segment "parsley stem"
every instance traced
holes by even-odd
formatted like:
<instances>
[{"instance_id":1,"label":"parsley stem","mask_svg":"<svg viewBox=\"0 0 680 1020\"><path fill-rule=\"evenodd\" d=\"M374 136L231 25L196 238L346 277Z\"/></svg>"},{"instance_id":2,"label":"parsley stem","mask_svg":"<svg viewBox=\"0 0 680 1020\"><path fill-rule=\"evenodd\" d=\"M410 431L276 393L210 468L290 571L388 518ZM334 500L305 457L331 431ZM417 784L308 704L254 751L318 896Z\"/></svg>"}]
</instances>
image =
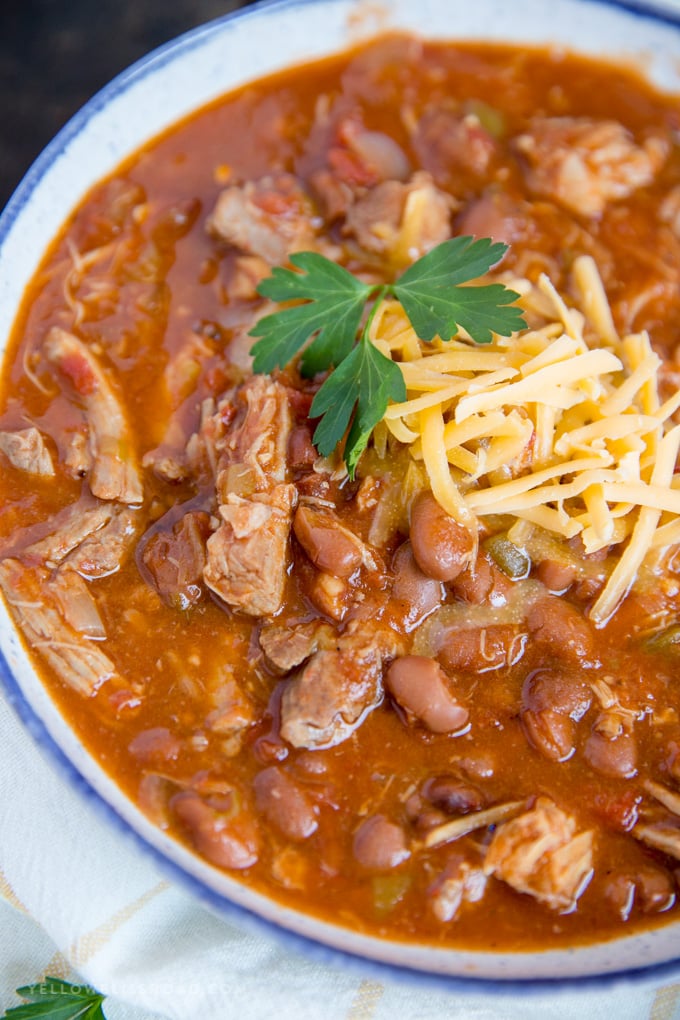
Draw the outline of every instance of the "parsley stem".
<instances>
[{"instance_id":1,"label":"parsley stem","mask_svg":"<svg viewBox=\"0 0 680 1020\"><path fill-rule=\"evenodd\" d=\"M370 296L376 295L373 298L373 304L362 332L362 339L370 340L370 329L374 318L378 309L390 290L389 285L383 284Z\"/></svg>"}]
</instances>

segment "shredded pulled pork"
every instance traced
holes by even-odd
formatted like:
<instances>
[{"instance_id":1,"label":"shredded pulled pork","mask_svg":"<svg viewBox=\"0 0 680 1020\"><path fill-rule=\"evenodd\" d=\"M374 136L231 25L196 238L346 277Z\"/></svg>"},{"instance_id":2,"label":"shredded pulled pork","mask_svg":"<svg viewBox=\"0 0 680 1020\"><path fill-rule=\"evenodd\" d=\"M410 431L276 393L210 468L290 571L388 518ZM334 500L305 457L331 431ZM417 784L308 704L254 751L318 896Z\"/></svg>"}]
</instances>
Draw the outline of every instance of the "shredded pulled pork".
<instances>
[{"instance_id":1,"label":"shredded pulled pork","mask_svg":"<svg viewBox=\"0 0 680 1020\"><path fill-rule=\"evenodd\" d=\"M69 381L83 403L89 430L89 447L93 462L89 480L90 490L98 498L132 504L140 504L143 496L142 484L134 449L132 434L123 405L116 394L110 380L111 372L104 369L90 349L82 340L58 327L52 327L44 344L44 355Z\"/></svg>"},{"instance_id":2,"label":"shredded pulled pork","mask_svg":"<svg viewBox=\"0 0 680 1020\"><path fill-rule=\"evenodd\" d=\"M56 526L48 535L21 550L21 557L28 563L36 563L53 569L58 566L69 567L87 578L103 577L118 571L131 551L138 534L139 526L138 515L140 511L128 507L102 502L89 505L80 503L72 504L53 521Z\"/></svg>"},{"instance_id":3,"label":"shredded pulled pork","mask_svg":"<svg viewBox=\"0 0 680 1020\"><path fill-rule=\"evenodd\" d=\"M346 234L355 236L361 247L370 252L386 255L399 264L407 264L424 254L436 245L449 238L451 234L450 219L454 203L452 198L434 185L429 174L420 171L407 183L391 180L377 185L360 198L348 211L344 230Z\"/></svg>"},{"instance_id":4,"label":"shredded pulled pork","mask_svg":"<svg viewBox=\"0 0 680 1020\"><path fill-rule=\"evenodd\" d=\"M256 256L273 265L285 262L291 252L315 247L314 215L310 200L292 175L283 174L273 177L265 177L256 182L230 186L221 192L207 225L210 232L221 240L249 255Z\"/></svg>"},{"instance_id":5,"label":"shredded pulled pork","mask_svg":"<svg viewBox=\"0 0 680 1020\"><path fill-rule=\"evenodd\" d=\"M30 474L39 475L46 477L54 477L55 471L51 455L39 430L35 426L14 432L10 431L0 431L0 449L7 457L13 466Z\"/></svg>"},{"instance_id":6,"label":"shredded pulled pork","mask_svg":"<svg viewBox=\"0 0 680 1020\"><path fill-rule=\"evenodd\" d=\"M529 164L528 183L535 192L553 199L571 211L584 216L593 217L601 215L608 203L625 198L633 191L650 183L667 158L668 146L660 137L650 137L639 146L623 126L613 121L596 121L585 118L559 118L537 117L531 123L528 131L517 139L517 148Z\"/></svg>"},{"instance_id":7,"label":"shredded pulled pork","mask_svg":"<svg viewBox=\"0 0 680 1020\"><path fill-rule=\"evenodd\" d=\"M32 646L38 649L60 679L84 696L91 696L107 681L120 682L115 666L98 645L91 640L93 624L101 623L93 600L84 583L75 586L62 578L57 582L49 580L48 572L42 568L26 566L16 559L5 559L0 564L0 588L20 623L23 633Z\"/></svg>"},{"instance_id":8,"label":"shredded pulled pork","mask_svg":"<svg viewBox=\"0 0 680 1020\"><path fill-rule=\"evenodd\" d=\"M300 665L322 646L330 649L335 641L335 633L329 625L321 621L312 622L291 627L272 624L264 627L260 633L259 642L270 668L285 674Z\"/></svg>"},{"instance_id":9,"label":"shredded pulled pork","mask_svg":"<svg viewBox=\"0 0 680 1020\"><path fill-rule=\"evenodd\" d=\"M398 635L384 624L353 621L344 634L338 637L335 648L318 650L300 673L290 680L284 691L281 706L281 736L295 747L317 748L334 746L347 739L369 711L377 707L383 697L382 670L384 661L398 655L402 644Z\"/></svg>"},{"instance_id":10,"label":"shredded pulled pork","mask_svg":"<svg viewBox=\"0 0 680 1020\"><path fill-rule=\"evenodd\" d=\"M289 538L293 512L297 498L296 488L287 482L286 450L291 429L291 418L287 395L283 386L262 376L254 376L246 381L235 393L230 403L235 418L215 443L217 458L215 484L221 525L207 541L207 561L202 575L206 583L228 606L254 616L274 615L282 606L289 559ZM226 407L218 410L219 422L213 424L219 435Z\"/></svg>"},{"instance_id":11,"label":"shredded pulled pork","mask_svg":"<svg viewBox=\"0 0 680 1020\"><path fill-rule=\"evenodd\" d=\"M465 902L476 903L482 899L486 890L487 878L482 869L472 865L459 854L453 858L428 890L429 907L440 922L449 923L457 917Z\"/></svg>"},{"instance_id":12,"label":"shredded pulled pork","mask_svg":"<svg viewBox=\"0 0 680 1020\"><path fill-rule=\"evenodd\" d=\"M547 797L541 796L532 809L502 824L497 829L485 857L484 872L505 881L517 891L532 896L554 910L565 912L572 910L591 878L593 867L593 833L589 831L576 833L576 821Z\"/></svg>"}]
</instances>

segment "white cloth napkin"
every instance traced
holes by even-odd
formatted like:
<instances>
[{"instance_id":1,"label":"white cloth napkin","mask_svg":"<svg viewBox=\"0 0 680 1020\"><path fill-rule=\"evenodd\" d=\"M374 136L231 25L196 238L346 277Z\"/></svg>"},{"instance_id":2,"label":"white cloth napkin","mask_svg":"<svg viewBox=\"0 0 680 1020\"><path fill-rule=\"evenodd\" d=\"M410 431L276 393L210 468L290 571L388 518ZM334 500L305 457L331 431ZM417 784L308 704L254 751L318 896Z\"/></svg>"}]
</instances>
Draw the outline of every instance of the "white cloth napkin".
<instances>
[{"instance_id":1,"label":"white cloth napkin","mask_svg":"<svg viewBox=\"0 0 680 1020\"><path fill-rule=\"evenodd\" d=\"M624 986L588 993L556 991L536 996L483 995L475 992L445 991L402 982L387 982L297 956L276 940L241 931L198 905L185 891L169 882L123 835L111 829L63 779L30 738L0 694L0 1011L18 1004L14 988L40 981L46 974L89 983L108 996L103 1008L109 1020L377 1020L583 1020L611 1020L677 1020L680 1016L680 984L658 989Z\"/></svg>"}]
</instances>

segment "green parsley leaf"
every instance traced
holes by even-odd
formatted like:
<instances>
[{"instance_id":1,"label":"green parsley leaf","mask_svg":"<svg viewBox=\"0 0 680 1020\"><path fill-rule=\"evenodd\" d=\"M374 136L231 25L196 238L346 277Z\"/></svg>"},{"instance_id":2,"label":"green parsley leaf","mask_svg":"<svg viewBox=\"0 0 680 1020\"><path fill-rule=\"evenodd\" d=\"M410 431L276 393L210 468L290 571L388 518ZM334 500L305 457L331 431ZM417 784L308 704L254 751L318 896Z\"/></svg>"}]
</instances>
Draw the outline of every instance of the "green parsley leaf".
<instances>
[{"instance_id":1,"label":"green parsley leaf","mask_svg":"<svg viewBox=\"0 0 680 1020\"><path fill-rule=\"evenodd\" d=\"M500 261L508 247L486 238L475 240L467 235L443 242L413 264L390 288L402 305L418 337L429 342L436 336L449 341L460 326L479 344L492 342L492 332L508 336L525 325L520 308L507 306L519 299L519 294L499 284L465 287L459 285L485 274Z\"/></svg>"},{"instance_id":2,"label":"green parsley leaf","mask_svg":"<svg viewBox=\"0 0 680 1020\"><path fill-rule=\"evenodd\" d=\"M74 985L55 977L48 976L41 982L16 989L17 995L29 1001L7 1010L1 1020L33 1020L33 1018L49 1018L49 1020L105 1020L105 1015L100 1007L106 997L87 985Z\"/></svg>"},{"instance_id":3,"label":"green parsley leaf","mask_svg":"<svg viewBox=\"0 0 680 1020\"><path fill-rule=\"evenodd\" d=\"M398 365L381 353L364 332L359 343L334 371L328 377L314 398L310 411L310 418L322 417L314 435L314 441L321 454L326 456L332 453L344 435L356 406L356 411L346 443L344 455L350 477L354 477L355 467L375 425L382 419L389 400L404 401L407 394L403 377Z\"/></svg>"},{"instance_id":4,"label":"green parsley leaf","mask_svg":"<svg viewBox=\"0 0 680 1020\"><path fill-rule=\"evenodd\" d=\"M366 302L374 288L364 284L343 267L315 252L292 253L290 261L301 273L275 266L271 276L260 283L257 289L261 295L277 302L304 300L308 303L286 308L259 320L249 335L261 338L252 347L255 372L271 372L277 367L283 368L315 333L315 338L302 355L301 366L303 374L310 376L340 363L350 352L354 344Z\"/></svg>"}]
</instances>

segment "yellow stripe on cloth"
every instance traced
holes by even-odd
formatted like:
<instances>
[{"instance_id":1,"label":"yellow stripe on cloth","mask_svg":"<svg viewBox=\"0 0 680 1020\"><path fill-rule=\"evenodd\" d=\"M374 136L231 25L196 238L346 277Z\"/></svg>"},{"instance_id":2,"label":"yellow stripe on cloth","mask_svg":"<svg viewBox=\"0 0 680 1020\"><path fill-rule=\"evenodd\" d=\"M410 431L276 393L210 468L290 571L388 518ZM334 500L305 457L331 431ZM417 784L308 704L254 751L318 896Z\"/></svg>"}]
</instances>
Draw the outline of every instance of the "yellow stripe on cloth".
<instances>
[{"instance_id":1,"label":"yellow stripe on cloth","mask_svg":"<svg viewBox=\"0 0 680 1020\"><path fill-rule=\"evenodd\" d=\"M68 958L76 968L82 967L106 945L114 934L130 919L134 916L159 894L171 887L167 881L161 881L137 899L124 907L92 931L80 937L72 943L66 954Z\"/></svg>"},{"instance_id":2,"label":"yellow stripe on cloth","mask_svg":"<svg viewBox=\"0 0 680 1020\"><path fill-rule=\"evenodd\" d=\"M676 1008L680 999L680 983L657 989L648 1020L671 1020L675 1016Z\"/></svg>"},{"instance_id":3,"label":"yellow stripe on cloth","mask_svg":"<svg viewBox=\"0 0 680 1020\"><path fill-rule=\"evenodd\" d=\"M347 1015L347 1020L372 1020L375 1014L376 1009L384 994L384 986L380 983L367 980L364 980L359 987Z\"/></svg>"},{"instance_id":4,"label":"yellow stripe on cloth","mask_svg":"<svg viewBox=\"0 0 680 1020\"><path fill-rule=\"evenodd\" d=\"M17 896L8 880L0 868L0 896L8 902L14 908L25 914L29 913L26 907Z\"/></svg>"},{"instance_id":5,"label":"yellow stripe on cloth","mask_svg":"<svg viewBox=\"0 0 680 1020\"><path fill-rule=\"evenodd\" d=\"M61 952L57 951L46 965L41 972L39 977L33 982L26 982L29 983L39 984L48 977L55 977L64 980L69 980L73 982L77 976L71 964Z\"/></svg>"}]
</instances>

